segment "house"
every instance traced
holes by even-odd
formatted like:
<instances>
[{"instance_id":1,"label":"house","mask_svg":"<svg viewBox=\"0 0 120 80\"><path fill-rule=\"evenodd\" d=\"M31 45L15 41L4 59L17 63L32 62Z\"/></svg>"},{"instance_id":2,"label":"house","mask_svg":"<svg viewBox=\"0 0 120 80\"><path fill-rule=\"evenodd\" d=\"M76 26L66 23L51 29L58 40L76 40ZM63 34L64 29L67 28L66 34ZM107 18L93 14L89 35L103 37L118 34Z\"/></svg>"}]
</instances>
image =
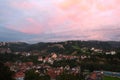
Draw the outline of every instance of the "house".
<instances>
[{"instance_id":1,"label":"house","mask_svg":"<svg viewBox=\"0 0 120 80\"><path fill-rule=\"evenodd\" d=\"M57 57L57 54L55 53L51 53L52 56L50 56L54 59L58 58Z\"/></svg>"},{"instance_id":2,"label":"house","mask_svg":"<svg viewBox=\"0 0 120 80\"><path fill-rule=\"evenodd\" d=\"M15 79L18 80L24 80L25 75L26 74L21 71L17 72L16 72L14 76Z\"/></svg>"},{"instance_id":3,"label":"house","mask_svg":"<svg viewBox=\"0 0 120 80\"><path fill-rule=\"evenodd\" d=\"M108 54L115 55L117 53L114 51L110 51L105 53L107 56Z\"/></svg>"}]
</instances>

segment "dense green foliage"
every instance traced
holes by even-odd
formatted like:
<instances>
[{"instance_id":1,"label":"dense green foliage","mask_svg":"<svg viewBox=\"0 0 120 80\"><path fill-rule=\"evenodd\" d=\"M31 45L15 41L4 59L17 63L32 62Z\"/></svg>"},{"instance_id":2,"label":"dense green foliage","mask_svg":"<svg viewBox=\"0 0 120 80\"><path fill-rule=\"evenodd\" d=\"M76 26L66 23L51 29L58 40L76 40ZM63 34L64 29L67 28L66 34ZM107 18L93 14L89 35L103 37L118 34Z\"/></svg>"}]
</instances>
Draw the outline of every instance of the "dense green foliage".
<instances>
[{"instance_id":1,"label":"dense green foliage","mask_svg":"<svg viewBox=\"0 0 120 80\"><path fill-rule=\"evenodd\" d=\"M82 80L81 76L78 74L79 75L68 74L64 72L65 73L60 74L62 75L57 76L56 80Z\"/></svg>"},{"instance_id":2,"label":"dense green foliage","mask_svg":"<svg viewBox=\"0 0 120 80\"><path fill-rule=\"evenodd\" d=\"M0 80L14 80L12 77L14 73L10 71L8 67L4 66L4 64L0 62Z\"/></svg>"},{"instance_id":3,"label":"dense green foliage","mask_svg":"<svg viewBox=\"0 0 120 80\"><path fill-rule=\"evenodd\" d=\"M31 62L38 63L38 59L37 61L38 56L26 56L28 57L20 55L16 55L11 53L12 54L0 54L0 61L5 62L9 61L12 62L20 61L21 62Z\"/></svg>"},{"instance_id":4,"label":"dense green foliage","mask_svg":"<svg viewBox=\"0 0 120 80\"><path fill-rule=\"evenodd\" d=\"M64 67L68 65L72 68L73 67L75 67L79 65L77 61L76 63L76 59L68 60L62 59L64 60L56 61L54 62L52 66L55 67L59 67L63 66Z\"/></svg>"},{"instance_id":5,"label":"dense green foliage","mask_svg":"<svg viewBox=\"0 0 120 80\"><path fill-rule=\"evenodd\" d=\"M89 49L93 47L101 49L105 51L110 50L119 50L120 46L120 42L108 41L67 41L65 42L60 42L54 43L56 42L50 43L41 43L43 42L34 44L21 43L23 42L15 43L9 43L9 45L3 46L1 46L5 48L9 47L13 52L21 52L25 51L27 52L36 50L37 51L40 53L42 53L44 51L45 51L44 53L49 53L53 52L62 53L60 54L64 53L69 54L76 50L78 50L78 52L79 52L81 48L85 47L89 48ZM60 46L52 46L56 44L59 44L63 46L65 48L61 48Z\"/></svg>"}]
</instances>

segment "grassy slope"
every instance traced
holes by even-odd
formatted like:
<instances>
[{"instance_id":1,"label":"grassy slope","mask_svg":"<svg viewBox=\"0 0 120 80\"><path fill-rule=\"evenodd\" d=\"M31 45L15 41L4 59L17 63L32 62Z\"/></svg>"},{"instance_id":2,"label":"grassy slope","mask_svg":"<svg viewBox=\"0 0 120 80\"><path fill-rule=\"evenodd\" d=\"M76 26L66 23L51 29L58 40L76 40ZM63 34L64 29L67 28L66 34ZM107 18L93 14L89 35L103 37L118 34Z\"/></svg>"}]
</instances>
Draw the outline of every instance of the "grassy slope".
<instances>
[{"instance_id":1,"label":"grassy slope","mask_svg":"<svg viewBox=\"0 0 120 80\"><path fill-rule=\"evenodd\" d=\"M103 80L120 80L120 78L112 77L109 76L105 76Z\"/></svg>"}]
</instances>

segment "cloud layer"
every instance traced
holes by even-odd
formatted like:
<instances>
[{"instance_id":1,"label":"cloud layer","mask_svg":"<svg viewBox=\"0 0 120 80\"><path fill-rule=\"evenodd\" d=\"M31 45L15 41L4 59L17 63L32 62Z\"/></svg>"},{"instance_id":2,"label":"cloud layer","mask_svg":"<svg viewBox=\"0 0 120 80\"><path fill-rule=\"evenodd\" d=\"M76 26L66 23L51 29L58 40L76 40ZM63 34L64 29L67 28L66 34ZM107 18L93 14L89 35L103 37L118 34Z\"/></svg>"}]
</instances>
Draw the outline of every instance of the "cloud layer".
<instances>
[{"instance_id":1,"label":"cloud layer","mask_svg":"<svg viewBox=\"0 0 120 80\"><path fill-rule=\"evenodd\" d=\"M107 1L101 0L14 0L16 1L8 0L1 0L0 7L0 28L1 26L0 35L0 40L3 41L10 41L8 40L19 41L35 42L44 41L54 41L73 40L115 40L119 41L120 31L120 0L111 0ZM14 35L14 37L12 37L7 35L8 32Z\"/></svg>"}]
</instances>

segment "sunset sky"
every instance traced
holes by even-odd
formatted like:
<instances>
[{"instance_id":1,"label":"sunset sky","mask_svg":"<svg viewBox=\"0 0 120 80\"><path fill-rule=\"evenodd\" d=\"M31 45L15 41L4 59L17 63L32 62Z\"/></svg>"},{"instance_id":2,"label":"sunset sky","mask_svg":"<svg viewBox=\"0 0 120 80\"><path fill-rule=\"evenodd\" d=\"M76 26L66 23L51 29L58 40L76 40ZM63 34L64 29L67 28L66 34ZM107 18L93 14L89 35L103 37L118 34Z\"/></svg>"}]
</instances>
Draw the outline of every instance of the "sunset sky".
<instances>
[{"instance_id":1,"label":"sunset sky","mask_svg":"<svg viewBox=\"0 0 120 80\"><path fill-rule=\"evenodd\" d=\"M13 41L32 42L47 42L73 40L97 40L108 41L106 40L115 41L120 41L120 0L0 0L0 41Z\"/></svg>"}]
</instances>

